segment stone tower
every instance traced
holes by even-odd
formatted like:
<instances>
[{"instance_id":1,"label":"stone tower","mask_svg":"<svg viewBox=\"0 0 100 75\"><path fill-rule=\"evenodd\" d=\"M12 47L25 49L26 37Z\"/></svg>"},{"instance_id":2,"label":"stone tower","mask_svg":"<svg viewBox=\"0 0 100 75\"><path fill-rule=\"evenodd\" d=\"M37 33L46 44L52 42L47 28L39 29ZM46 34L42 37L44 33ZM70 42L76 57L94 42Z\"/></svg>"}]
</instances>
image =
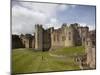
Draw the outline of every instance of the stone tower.
<instances>
[{"instance_id":1,"label":"stone tower","mask_svg":"<svg viewBox=\"0 0 100 75\"><path fill-rule=\"evenodd\" d=\"M35 49L38 50L42 50L43 48L43 30L42 25L37 24L36 26L35 24Z\"/></svg>"},{"instance_id":2,"label":"stone tower","mask_svg":"<svg viewBox=\"0 0 100 75\"><path fill-rule=\"evenodd\" d=\"M81 39L82 44L84 47L86 39L88 35L89 29L87 26L85 27L80 27L78 28Z\"/></svg>"},{"instance_id":3,"label":"stone tower","mask_svg":"<svg viewBox=\"0 0 100 75\"><path fill-rule=\"evenodd\" d=\"M79 25L77 23L73 23L75 24L72 24L68 27L67 27L64 29L65 31L64 30L66 39L65 42L65 47L72 46L77 46L81 44L81 38L80 38L78 29Z\"/></svg>"},{"instance_id":4,"label":"stone tower","mask_svg":"<svg viewBox=\"0 0 100 75\"><path fill-rule=\"evenodd\" d=\"M70 25L69 27L65 28L65 36L66 38L65 43L65 47L74 46L74 28Z\"/></svg>"}]
</instances>

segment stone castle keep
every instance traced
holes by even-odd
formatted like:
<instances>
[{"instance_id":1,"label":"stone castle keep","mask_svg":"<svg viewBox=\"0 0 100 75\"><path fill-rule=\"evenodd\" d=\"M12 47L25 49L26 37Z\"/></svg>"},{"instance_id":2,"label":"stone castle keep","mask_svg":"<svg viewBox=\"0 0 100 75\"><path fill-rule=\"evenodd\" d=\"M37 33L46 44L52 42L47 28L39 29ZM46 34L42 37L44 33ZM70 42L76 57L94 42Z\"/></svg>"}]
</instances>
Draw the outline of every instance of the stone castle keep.
<instances>
[{"instance_id":1,"label":"stone castle keep","mask_svg":"<svg viewBox=\"0 0 100 75\"><path fill-rule=\"evenodd\" d=\"M76 23L74 24L70 24L72 25L68 26L65 24L63 24L61 28L55 29L52 27L48 29L45 30L42 26L43 25L35 25L35 30L36 28L35 35L35 49L40 50L46 50L54 48L59 48L63 47L76 46L84 45L85 43L86 38L88 34L87 33L89 32L89 28L87 27L81 27Z\"/></svg>"}]
</instances>

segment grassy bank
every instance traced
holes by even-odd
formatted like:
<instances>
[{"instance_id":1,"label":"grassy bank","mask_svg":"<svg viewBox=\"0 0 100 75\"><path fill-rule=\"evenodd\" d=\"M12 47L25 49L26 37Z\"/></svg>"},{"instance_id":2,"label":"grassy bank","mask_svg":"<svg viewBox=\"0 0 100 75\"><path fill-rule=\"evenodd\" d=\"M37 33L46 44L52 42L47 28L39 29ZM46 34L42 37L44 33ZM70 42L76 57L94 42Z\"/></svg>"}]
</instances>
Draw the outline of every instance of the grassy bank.
<instances>
[{"instance_id":1,"label":"grassy bank","mask_svg":"<svg viewBox=\"0 0 100 75\"><path fill-rule=\"evenodd\" d=\"M75 54L83 54L84 52L84 47L80 47L82 46L78 47L73 47L58 49L46 52L39 51L35 51L32 49L27 49L23 48L17 49L12 50L12 72L15 73L22 73L37 72L43 72L54 71L58 71L71 70L75 70L80 69L78 65L76 65L76 64L71 56L73 56Z\"/></svg>"}]
</instances>

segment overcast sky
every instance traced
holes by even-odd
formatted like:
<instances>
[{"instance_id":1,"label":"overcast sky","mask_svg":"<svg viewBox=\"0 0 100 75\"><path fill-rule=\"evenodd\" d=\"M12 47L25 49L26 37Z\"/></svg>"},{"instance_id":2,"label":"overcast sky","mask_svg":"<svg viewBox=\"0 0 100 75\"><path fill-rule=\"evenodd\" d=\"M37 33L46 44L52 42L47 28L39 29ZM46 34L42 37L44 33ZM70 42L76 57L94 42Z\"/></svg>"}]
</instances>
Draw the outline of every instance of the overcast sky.
<instances>
[{"instance_id":1,"label":"overcast sky","mask_svg":"<svg viewBox=\"0 0 100 75\"><path fill-rule=\"evenodd\" d=\"M14 34L18 34L25 33L23 34L30 33L30 34L34 33L35 30L34 27L35 24L43 24L44 29L45 28L52 27L57 28L61 27L62 24L65 23L69 24L74 23L78 23L83 26L89 26L90 29L95 29L95 6L73 5L58 4L42 3L28 2L24 2L12 1L12 33Z\"/></svg>"}]
</instances>

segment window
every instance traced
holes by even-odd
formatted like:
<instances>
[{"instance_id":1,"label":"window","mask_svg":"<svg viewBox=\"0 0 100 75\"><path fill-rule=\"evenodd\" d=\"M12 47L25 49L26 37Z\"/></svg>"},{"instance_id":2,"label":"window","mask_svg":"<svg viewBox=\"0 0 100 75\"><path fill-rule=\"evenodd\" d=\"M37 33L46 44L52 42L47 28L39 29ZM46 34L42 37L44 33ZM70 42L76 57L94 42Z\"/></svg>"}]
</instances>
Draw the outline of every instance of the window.
<instances>
[{"instance_id":1,"label":"window","mask_svg":"<svg viewBox=\"0 0 100 75\"><path fill-rule=\"evenodd\" d=\"M57 40L59 43L59 35L57 35Z\"/></svg>"},{"instance_id":2,"label":"window","mask_svg":"<svg viewBox=\"0 0 100 75\"><path fill-rule=\"evenodd\" d=\"M95 41L92 41L92 43L95 47Z\"/></svg>"},{"instance_id":3,"label":"window","mask_svg":"<svg viewBox=\"0 0 100 75\"><path fill-rule=\"evenodd\" d=\"M55 34L54 36L54 42L55 40Z\"/></svg>"},{"instance_id":4,"label":"window","mask_svg":"<svg viewBox=\"0 0 100 75\"><path fill-rule=\"evenodd\" d=\"M65 36L62 36L62 41L65 41Z\"/></svg>"},{"instance_id":5,"label":"window","mask_svg":"<svg viewBox=\"0 0 100 75\"><path fill-rule=\"evenodd\" d=\"M71 40L71 37L69 35L69 40Z\"/></svg>"},{"instance_id":6,"label":"window","mask_svg":"<svg viewBox=\"0 0 100 75\"><path fill-rule=\"evenodd\" d=\"M71 40L71 32L69 32L69 40Z\"/></svg>"},{"instance_id":7,"label":"window","mask_svg":"<svg viewBox=\"0 0 100 75\"><path fill-rule=\"evenodd\" d=\"M85 41L85 38L83 38L83 41Z\"/></svg>"},{"instance_id":8,"label":"window","mask_svg":"<svg viewBox=\"0 0 100 75\"><path fill-rule=\"evenodd\" d=\"M57 37L57 41L59 41L59 37Z\"/></svg>"}]
</instances>

